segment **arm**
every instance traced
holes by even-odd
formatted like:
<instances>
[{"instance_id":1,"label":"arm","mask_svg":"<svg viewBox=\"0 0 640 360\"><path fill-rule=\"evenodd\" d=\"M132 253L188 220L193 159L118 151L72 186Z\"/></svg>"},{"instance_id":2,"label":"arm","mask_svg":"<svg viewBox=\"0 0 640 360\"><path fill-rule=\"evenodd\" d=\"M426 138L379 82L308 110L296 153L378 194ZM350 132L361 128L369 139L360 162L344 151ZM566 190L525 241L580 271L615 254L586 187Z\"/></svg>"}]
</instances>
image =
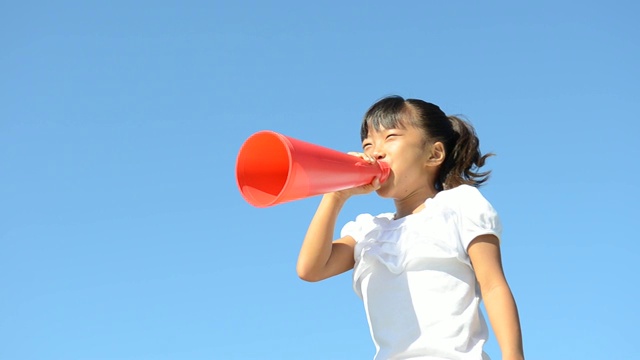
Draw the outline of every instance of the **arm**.
<instances>
[{"instance_id":1,"label":"arm","mask_svg":"<svg viewBox=\"0 0 640 360\"><path fill-rule=\"evenodd\" d=\"M524 356L520 323L515 301L505 277L502 266L499 241L495 235L481 235L474 239L467 248L482 294L489 319L502 353L502 360L523 360Z\"/></svg>"},{"instance_id":2,"label":"arm","mask_svg":"<svg viewBox=\"0 0 640 360\"><path fill-rule=\"evenodd\" d=\"M297 264L297 273L300 278L307 281L319 281L342 273L352 269L355 263L354 254L355 240L349 236L333 241L333 236L338 215L346 201L353 195L370 193L380 187L379 181L376 177L370 184L324 195L314 216L309 226L300 251Z\"/></svg>"},{"instance_id":3,"label":"arm","mask_svg":"<svg viewBox=\"0 0 640 360\"><path fill-rule=\"evenodd\" d=\"M300 278L307 281L319 281L347 271L354 266L353 254L355 243L353 238L347 237L333 241L333 236L338 215L346 201L345 197L333 193L324 195L316 212L309 226L300 251L297 264L297 272Z\"/></svg>"}]
</instances>

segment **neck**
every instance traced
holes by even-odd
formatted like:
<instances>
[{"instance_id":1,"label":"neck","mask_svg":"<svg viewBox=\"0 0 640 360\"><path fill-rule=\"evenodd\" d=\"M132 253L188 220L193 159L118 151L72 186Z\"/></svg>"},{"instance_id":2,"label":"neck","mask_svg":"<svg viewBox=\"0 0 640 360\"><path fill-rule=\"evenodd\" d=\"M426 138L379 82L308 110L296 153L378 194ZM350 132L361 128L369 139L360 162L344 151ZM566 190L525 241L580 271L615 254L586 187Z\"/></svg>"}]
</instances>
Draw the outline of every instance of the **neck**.
<instances>
[{"instance_id":1,"label":"neck","mask_svg":"<svg viewBox=\"0 0 640 360\"><path fill-rule=\"evenodd\" d=\"M424 208L426 200L429 198L433 198L438 192L435 188L424 188L409 195L401 199L394 199L396 211L394 219L399 219L412 214L416 213L420 211Z\"/></svg>"}]
</instances>

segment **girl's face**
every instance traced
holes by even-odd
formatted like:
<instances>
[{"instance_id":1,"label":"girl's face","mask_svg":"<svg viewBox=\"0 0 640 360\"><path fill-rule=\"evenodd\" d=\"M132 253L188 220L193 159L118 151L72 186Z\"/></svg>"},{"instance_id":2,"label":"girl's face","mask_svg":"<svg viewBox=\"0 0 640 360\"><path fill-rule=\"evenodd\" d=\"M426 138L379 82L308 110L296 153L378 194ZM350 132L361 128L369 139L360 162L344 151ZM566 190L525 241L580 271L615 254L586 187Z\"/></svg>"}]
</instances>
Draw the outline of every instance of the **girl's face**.
<instances>
[{"instance_id":1,"label":"girl's face","mask_svg":"<svg viewBox=\"0 0 640 360\"><path fill-rule=\"evenodd\" d=\"M408 124L401 127L388 129L384 128L377 130L370 128L367 138L363 142L363 149L365 154L379 161L384 161L390 165L391 173L388 179L377 192L380 196L400 200L418 192L432 188L436 169L430 165L431 152L424 131L414 125Z\"/></svg>"}]
</instances>

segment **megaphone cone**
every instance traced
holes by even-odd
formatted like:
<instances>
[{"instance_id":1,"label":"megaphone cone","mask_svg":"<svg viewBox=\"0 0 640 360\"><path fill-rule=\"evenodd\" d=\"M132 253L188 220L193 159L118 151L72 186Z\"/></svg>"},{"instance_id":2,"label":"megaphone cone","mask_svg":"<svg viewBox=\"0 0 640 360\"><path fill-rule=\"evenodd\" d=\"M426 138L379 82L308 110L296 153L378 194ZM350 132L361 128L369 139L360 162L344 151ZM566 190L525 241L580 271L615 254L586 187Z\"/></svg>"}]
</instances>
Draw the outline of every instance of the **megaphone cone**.
<instances>
[{"instance_id":1,"label":"megaphone cone","mask_svg":"<svg viewBox=\"0 0 640 360\"><path fill-rule=\"evenodd\" d=\"M372 164L355 156L292 138L272 131L264 130L251 135L243 144L238 154L236 165L236 180L241 194L248 203L256 207L266 207L304 198L350 188L371 183L377 176L382 183L388 178L390 171L388 164L381 162Z\"/></svg>"}]
</instances>

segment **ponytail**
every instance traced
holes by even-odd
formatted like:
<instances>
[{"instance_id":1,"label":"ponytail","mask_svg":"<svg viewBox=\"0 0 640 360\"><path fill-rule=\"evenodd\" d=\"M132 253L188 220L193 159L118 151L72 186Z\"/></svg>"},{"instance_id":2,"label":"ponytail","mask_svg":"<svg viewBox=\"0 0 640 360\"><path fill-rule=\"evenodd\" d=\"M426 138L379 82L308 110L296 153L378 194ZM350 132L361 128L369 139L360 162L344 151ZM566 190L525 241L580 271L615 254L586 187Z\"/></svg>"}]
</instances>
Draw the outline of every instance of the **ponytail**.
<instances>
[{"instance_id":1,"label":"ponytail","mask_svg":"<svg viewBox=\"0 0 640 360\"><path fill-rule=\"evenodd\" d=\"M487 158L494 155L493 153L481 154L479 147L479 140L472 125L468 122L457 116L452 115L447 117L451 124L452 128L455 133L450 144L445 144L447 154L440 170L436 187L441 187L441 189L449 189L464 184L475 186L479 186L488 180L491 171L478 171L484 165Z\"/></svg>"}]
</instances>

